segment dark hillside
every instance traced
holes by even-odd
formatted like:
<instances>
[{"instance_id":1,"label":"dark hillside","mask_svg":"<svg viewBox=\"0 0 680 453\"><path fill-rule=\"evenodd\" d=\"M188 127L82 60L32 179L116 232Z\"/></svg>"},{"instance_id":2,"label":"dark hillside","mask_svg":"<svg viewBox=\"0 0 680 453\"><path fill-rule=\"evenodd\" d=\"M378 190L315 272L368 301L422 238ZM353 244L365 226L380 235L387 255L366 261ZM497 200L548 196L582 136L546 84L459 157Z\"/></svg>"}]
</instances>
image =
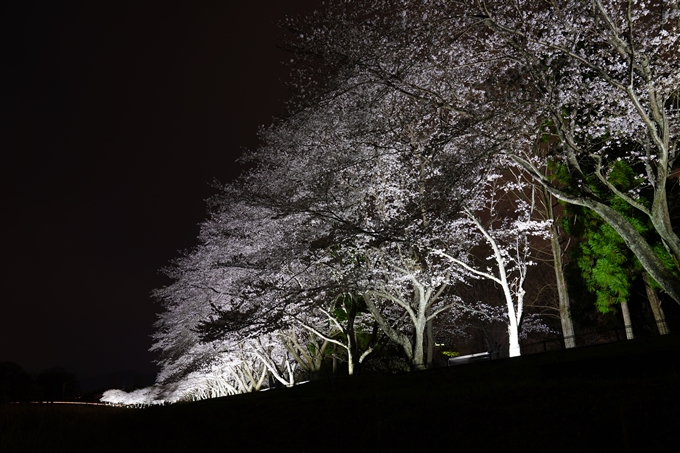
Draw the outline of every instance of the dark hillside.
<instances>
[{"instance_id":1,"label":"dark hillside","mask_svg":"<svg viewBox=\"0 0 680 453\"><path fill-rule=\"evenodd\" d=\"M0 407L1 452L81 451L169 452L208 451L379 452L432 450L441 451L615 451L675 451L680 437L677 430L680 420L680 337L668 336L522 357L386 377L372 376L318 381L292 388L142 410L99 407L68 407L57 405L5 405Z\"/></svg>"}]
</instances>

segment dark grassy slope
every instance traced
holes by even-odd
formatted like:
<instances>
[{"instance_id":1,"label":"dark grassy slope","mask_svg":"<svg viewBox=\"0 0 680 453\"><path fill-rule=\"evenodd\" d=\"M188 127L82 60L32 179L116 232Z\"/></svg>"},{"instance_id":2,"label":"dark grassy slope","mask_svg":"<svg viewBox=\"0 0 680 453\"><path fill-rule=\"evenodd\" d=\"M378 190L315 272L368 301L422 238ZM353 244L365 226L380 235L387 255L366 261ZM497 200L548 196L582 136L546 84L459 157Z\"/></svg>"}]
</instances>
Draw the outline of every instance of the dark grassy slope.
<instances>
[{"instance_id":1,"label":"dark grassy slope","mask_svg":"<svg viewBox=\"0 0 680 453\"><path fill-rule=\"evenodd\" d=\"M405 451L432 447L436 451L485 451L495 449L507 451L676 451L680 445L680 337L674 336L606 345L386 377L369 376L318 381L294 388L142 410L96 407L6 405L0 408L0 452L67 451L178 451L241 451L350 452Z\"/></svg>"}]
</instances>

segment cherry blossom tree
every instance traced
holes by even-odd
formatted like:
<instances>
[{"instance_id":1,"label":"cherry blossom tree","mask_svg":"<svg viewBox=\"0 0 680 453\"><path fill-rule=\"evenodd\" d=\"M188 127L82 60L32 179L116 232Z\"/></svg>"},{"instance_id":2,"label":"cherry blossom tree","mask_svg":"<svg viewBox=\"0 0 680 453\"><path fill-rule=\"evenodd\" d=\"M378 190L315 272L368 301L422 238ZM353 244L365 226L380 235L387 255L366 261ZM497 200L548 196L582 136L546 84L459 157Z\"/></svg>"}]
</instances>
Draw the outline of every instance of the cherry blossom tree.
<instances>
[{"instance_id":1,"label":"cherry blossom tree","mask_svg":"<svg viewBox=\"0 0 680 453\"><path fill-rule=\"evenodd\" d=\"M401 346L414 367L419 368L432 359L433 340L425 338L435 317L456 305L448 287L459 280L457 273L440 265L441 258L429 259L429 246L435 243L449 243L451 247L472 247L469 238L452 227L461 205L474 198L487 164L479 153L469 154L459 143L459 136L452 134L441 135L440 130L450 128L448 120L421 115L427 108L418 111L402 95L386 97L365 85L358 90L337 94L300 120L283 124L266 132L267 146L252 158L267 167L257 168L256 189L266 201L280 202L280 187L287 187L286 182L271 184L284 178L296 182L285 196L286 207L293 208L288 200L299 202L294 207L323 220L330 227L327 263L339 285L363 296L369 310L384 333ZM385 316L399 319L398 311L405 312L413 330L413 338L395 329ZM428 358L424 359L424 346L428 343ZM396 114L391 116L386 115L387 110Z\"/></svg>"},{"instance_id":2,"label":"cherry blossom tree","mask_svg":"<svg viewBox=\"0 0 680 453\"><path fill-rule=\"evenodd\" d=\"M335 0L324 10L286 24L296 95L286 116L261 132L262 146L243 157L253 169L212 199L211 217L202 227L199 246L182 257L167 271L176 282L156 292L167 310L160 317L153 348L161 353L162 379L169 382L208 372L222 376L201 387L200 395L260 388L267 375L289 386L294 380L297 367L310 375L319 372L330 344L344 352L351 373L370 353L371 345L360 351L356 329L375 325L402 349L414 369L432 361L436 318L447 312L472 308L451 289L474 278L487 278L504 288L512 355L518 355L531 237L545 236L548 223L532 218L533 202L513 200L514 212L502 212L494 191L485 191L485 184L514 162L552 197L592 209L618 232L651 276L673 298L680 303L680 282L674 272L680 271L680 242L668 211L668 180L676 169L678 114L678 8L675 2L554 1L522 0L515 2L487 1ZM616 196L648 217L676 267L669 270L633 226L610 205ZM639 174L633 187L625 190L612 178L612 167L621 159ZM338 315L336 301L344 295L366 304L366 312ZM472 253L486 243L493 267L478 267ZM557 164L566 168L570 178L556 179L551 171Z\"/></svg>"},{"instance_id":3,"label":"cherry blossom tree","mask_svg":"<svg viewBox=\"0 0 680 453\"><path fill-rule=\"evenodd\" d=\"M291 49L298 52L291 65L302 75L298 78L303 100L316 99L310 92L335 90L342 80L370 81L384 87L383 93L398 92L417 103L433 105L474 126L467 129L496 142L498 151L513 157L532 177L558 199L593 209L620 234L654 280L680 304L680 281L654 254L651 246L609 204L614 195L622 198L649 217L679 270L680 242L669 215L667 184L676 168L680 81L678 74L678 6L676 2L561 1L522 1L427 2L377 1L338 1L326 12L322 11L301 22L290 21ZM625 159L640 175L639 185L625 194L608 176L616 159ZM567 186L558 184L545 170L551 160L568 166L573 179ZM592 184L600 185L602 190L592 190Z\"/></svg>"},{"instance_id":4,"label":"cherry blossom tree","mask_svg":"<svg viewBox=\"0 0 680 453\"><path fill-rule=\"evenodd\" d=\"M565 348L572 348L576 346L574 325L570 305L571 305L565 270L565 247L568 246L568 237L566 239L560 224L560 217L556 212L556 199L545 187L541 186L538 197L542 206L541 218L550 221L550 242L552 257L553 268L555 273L555 280L557 292L558 307ZM563 242L567 243L564 247Z\"/></svg>"},{"instance_id":5,"label":"cherry blossom tree","mask_svg":"<svg viewBox=\"0 0 680 453\"><path fill-rule=\"evenodd\" d=\"M486 258L494 263L493 267L474 264L470 263L471 259L464 260L454 257L443 251L437 252L457 266L462 268L474 276L490 280L496 283L502 288L506 304L506 317L508 324L509 346L509 356L513 357L521 355L519 342L520 336L520 327L524 313L525 297L526 292L524 286L529 267L535 263L530 259L531 252L530 241L531 236L546 239L550 236L549 228L551 221L532 221L534 205L522 197L516 197L510 201L514 207L515 215L508 215L501 212L502 208L501 199L513 191L520 192L527 190L522 180L502 180L500 175L494 175L489 179L486 206L476 212L467 208L463 211L468 222L481 233L484 241L490 249L492 255ZM487 219L483 220L479 214L483 214Z\"/></svg>"},{"instance_id":6,"label":"cherry blossom tree","mask_svg":"<svg viewBox=\"0 0 680 453\"><path fill-rule=\"evenodd\" d=\"M676 272L680 267L680 240L671 222L667 198L667 184L675 167L680 113L678 102L680 80L677 69L680 56L678 28L680 13L676 2L620 2L595 0L591 2L570 1L550 3L527 1L522 4L524 12L497 2L478 2L479 13L485 15L485 24L495 33L489 45L520 59L536 86L546 93L542 100L546 114L545 133L555 135L557 146L548 148L555 158L568 167L572 180L569 186L558 186L525 155L514 154L516 160L557 198L592 209L618 232L646 269L671 297L680 303L680 281L658 258L650 245L623 216L610 206L610 201L615 195L647 216L674 260ZM625 192L609 177L614 165L620 158L639 171L639 182L632 190ZM593 183L601 190L592 190Z\"/></svg>"},{"instance_id":7,"label":"cherry blossom tree","mask_svg":"<svg viewBox=\"0 0 680 453\"><path fill-rule=\"evenodd\" d=\"M198 246L174 262L166 272L175 282L155 292L156 297L163 303L165 310L159 317L153 350L160 352L159 364L161 368L158 382L168 394L192 398L255 391L268 384L270 377L285 385L292 385L298 377L296 356L291 354L291 344L299 344L299 338L290 336L291 316L301 311L301 304L289 304L291 282L302 280L303 255L296 247L293 235L302 235L308 225L301 216L276 217L276 213L247 203L235 186L225 186L220 194L211 201L211 218L202 224ZM229 314L223 320L224 335L215 336L200 329L217 312Z\"/></svg>"}]
</instances>

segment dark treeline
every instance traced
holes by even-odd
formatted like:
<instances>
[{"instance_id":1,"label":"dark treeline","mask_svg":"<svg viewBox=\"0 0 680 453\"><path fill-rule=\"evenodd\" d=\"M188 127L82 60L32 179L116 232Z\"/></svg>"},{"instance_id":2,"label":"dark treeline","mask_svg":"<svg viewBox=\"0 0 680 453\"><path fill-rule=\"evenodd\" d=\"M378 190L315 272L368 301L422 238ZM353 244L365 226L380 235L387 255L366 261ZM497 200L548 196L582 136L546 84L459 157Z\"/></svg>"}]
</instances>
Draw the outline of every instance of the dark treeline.
<instances>
[{"instance_id":1,"label":"dark treeline","mask_svg":"<svg viewBox=\"0 0 680 453\"><path fill-rule=\"evenodd\" d=\"M46 369L34 376L25 371L17 364L13 362L0 362L0 403L13 402L40 401L72 401L80 397L80 387L76 377L61 367L55 367Z\"/></svg>"}]
</instances>

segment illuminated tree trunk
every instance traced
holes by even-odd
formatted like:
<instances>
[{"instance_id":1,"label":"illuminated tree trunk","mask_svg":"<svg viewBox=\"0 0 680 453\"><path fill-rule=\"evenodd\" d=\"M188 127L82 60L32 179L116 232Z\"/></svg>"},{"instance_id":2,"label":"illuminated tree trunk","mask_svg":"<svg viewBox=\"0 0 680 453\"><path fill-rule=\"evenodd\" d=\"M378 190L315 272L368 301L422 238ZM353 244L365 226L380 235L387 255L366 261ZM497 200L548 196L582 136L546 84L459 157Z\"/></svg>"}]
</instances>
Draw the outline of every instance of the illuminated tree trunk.
<instances>
[{"instance_id":1,"label":"illuminated tree trunk","mask_svg":"<svg viewBox=\"0 0 680 453\"><path fill-rule=\"evenodd\" d=\"M670 331L667 325L664 312L661 306L661 302L655 289L651 287L650 281L647 273L643 273L643 278L645 285L646 292L656 323L660 335L666 335L670 333Z\"/></svg>"},{"instance_id":2,"label":"illuminated tree trunk","mask_svg":"<svg viewBox=\"0 0 680 453\"><path fill-rule=\"evenodd\" d=\"M554 266L556 277L559 307L560 318L564 341L565 348L572 348L576 347L575 340L573 321L571 317L569 295L564 272L561 253L562 253L558 240L556 237L556 231L551 234L551 242L554 260Z\"/></svg>"},{"instance_id":3,"label":"illuminated tree trunk","mask_svg":"<svg viewBox=\"0 0 680 453\"><path fill-rule=\"evenodd\" d=\"M424 341L426 336L427 318L426 314L427 310L427 304L431 291L426 289L413 279L415 289L414 294L414 301L418 311L414 310L416 315L413 320L415 331L415 338L413 346L412 368L416 370L421 370L426 368L425 361Z\"/></svg>"},{"instance_id":4,"label":"illuminated tree trunk","mask_svg":"<svg viewBox=\"0 0 680 453\"><path fill-rule=\"evenodd\" d=\"M415 278L411 277L414 288L413 303L409 304L398 297L385 291L368 291L364 294L368 310L387 337L402 347L414 370L421 370L426 368L424 342L426 337L433 347L431 353L429 343L427 350L427 363L430 363L433 354L434 340L431 330L433 318L452 306L448 306L432 311L431 308L447 287L445 283L435 290L426 287ZM382 314L376 305L372 297L388 300L403 308L406 312L414 329L414 334L411 341L404 333L395 329Z\"/></svg>"},{"instance_id":5,"label":"illuminated tree trunk","mask_svg":"<svg viewBox=\"0 0 680 453\"><path fill-rule=\"evenodd\" d=\"M544 204L547 210L548 218L553 221L550 230L550 238L556 278L560 318L564 341L565 348L571 348L575 347L575 337L573 323L570 310L570 302L568 289L564 272L564 265L562 259L562 250L559 239L560 235L552 204L552 195L543 187Z\"/></svg>"},{"instance_id":6,"label":"illuminated tree trunk","mask_svg":"<svg viewBox=\"0 0 680 453\"><path fill-rule=\"evenodd\" d=\"M426 360L428 367L432 366L434 355L434 349L435 343L433 329L433 320L428 320L426 324L427 344L427 355Z\"/></svg>"},{"instance_id":7,"label":"illuminated tree trunk","mask_svg":"<svg viewBox=\"0 0 680 453\"><path fill-rule=\"evenodd\" d=\"M445 257L474 274L495 282L502 288L507 307L509 344L509 357L521 356L519 340L519 327L523 316L524 283L529 262L526 256L521 256L520 249L526 248L520 243L527 242L526 234L517 232L518 236L515 245L505 246L509 249L502 249L498 241L490 234L490 230L483 226L480 220L469 211L464 212L482 234L493 252L493 257L496 263L497 276L489 267L486 272L472 267L468 264L446 254L442 253ZM514 259L514 266L504 256L504 251L517 246L517 255ZM516 274L511 280L508 275L508 269Z\"/></svg>"},{"instance_id":8,"label":"illuminated tree trunk","mask_svg":"<svg viewBox=\"0 0 680 453\"><path fill-rule=\"evenodd\" d=\"M509 343L509 357L517 357L521 355L521 351L519 341L519 321L521 318L522 302L521 298L518 298L518 309L516 312L507 280L503 277L503 287L507 302L509 323L508 325Z\"/></svg>"},{"instance_id":9,"label":"illuminated tree trunk","mask_svg":"<svg viewBox=\"0 0 680 453\"><path fill-rule=\"evenodd\" d=\"M517 357L521 356L521 351L519 341L519 330L517 325L511 323L508 328L509 340L509 357Z\"/></svg>"},{"instance_id":10,"label":"illuminated tree trunk","mask_svg":"<svg viewBox=\"0 0 680 453\"><path fill-rule=\"evenodd\" d=\"M619 305L621 305L621 311L623 316L624 322L624 326L626 334L626 338L631 341L634 337L630 315L628 304L627 302L623 302Z\"/></svg>"},{"instance_id":11,"label":"illuminated tree trunk","mask_svg":"<svg viewBox=\"0 0 680 453\"><path fill-rule=\"evenodd\" d=\"M470 217L485 237L488 243L492 248L498 271L498 278L493 278L501 285L506 300L508 319L509 349L509 357L516 357L521 355L519 340L519 323L521 322L523 311L523 301L524 293L523 284L526 273L526 263L517 263L518 267L521 271L515 292L516 302L513 297L513 293L510 282L508 278L506 266L508 265L501 252L501 250L497 242L481 224L477 218Z\"/></svg>"},{"instance_id":12,"label":"illuminated tree trunk","mask_svg":"<svg viewBox=\"0 0 680 453\"><path fill-rule=\"evenodd\" d=\"M424 349L423 345L424 341L425 326L425 322L419 322L416 324L415 335L413 357L412 361L412 365L413 369L417 370L421 370L426 368L424 360Z\"/></svg>"}]
</instances>

